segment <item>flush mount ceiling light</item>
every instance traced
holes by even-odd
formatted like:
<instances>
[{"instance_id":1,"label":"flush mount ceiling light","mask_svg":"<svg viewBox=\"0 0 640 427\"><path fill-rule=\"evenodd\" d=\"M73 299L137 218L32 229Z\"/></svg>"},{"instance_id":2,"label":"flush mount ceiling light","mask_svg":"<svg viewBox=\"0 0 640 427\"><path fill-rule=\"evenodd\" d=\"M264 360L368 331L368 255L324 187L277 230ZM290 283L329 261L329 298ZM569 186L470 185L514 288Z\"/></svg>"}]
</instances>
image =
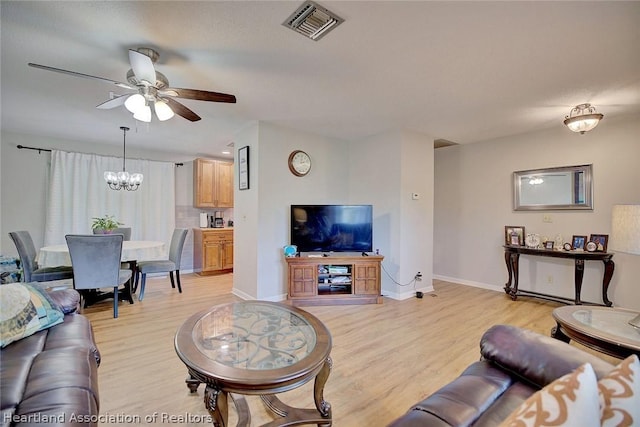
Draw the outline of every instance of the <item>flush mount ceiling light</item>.
<instances>
[{"instance_id":1,"label":"flush mount ceiling light","mask_svg":"<svg viewBox=\"0 0 640 427\"><path fill-rule=\"evenodd\" d=\"M126 170L126 132L130 129L123 126L119 128L123 131L123 167L122 172L117 172L108 171L104 172L104 178L111 190L120 190L124 189L130 191L134 191L138 189L143 180L143 174L137 173L129 174Z\"/></svg>"},{"instance_id":2,"label":"flush mount ceiling light","mask_svg":"<svg viewBox=\"0 0 640 427\"><path fill-rule=\"evenodd\" d=\"M332 12L312 1L306 1L283 22L283 25L313 40L317 41L325 35L332 29L345 21Z\"/></svg>"},{"instance_id":3,"label":"flush mount ceiling light","mask_svg":"<svg viewBox=\"0 0 640 427\"><path fill-rule=\"evenodd\" d=\"M572 131L582 134L595 128L603 117L604 114L596 113L595 107L588 103L584 103L576 106L571 110L569 115L565 117L564 124Z\"/></svg>"}]
</instances>

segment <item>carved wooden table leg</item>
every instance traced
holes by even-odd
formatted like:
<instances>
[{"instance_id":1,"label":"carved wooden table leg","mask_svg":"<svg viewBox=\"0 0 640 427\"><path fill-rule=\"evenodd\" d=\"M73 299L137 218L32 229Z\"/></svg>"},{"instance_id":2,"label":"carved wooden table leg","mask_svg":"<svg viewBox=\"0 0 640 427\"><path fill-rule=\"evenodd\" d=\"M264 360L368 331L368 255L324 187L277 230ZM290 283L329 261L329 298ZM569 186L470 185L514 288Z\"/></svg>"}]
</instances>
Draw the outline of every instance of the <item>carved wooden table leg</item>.
<instances>
[{"instance_id":1,"label":"carved wooden table leg","mask_svg":"<svg viewBox=\"0 0 640 427\"><path fill-rule=\"evenodd\" d=\"M196 393L199 386L201 382L192 376L190 374L186 379L185 381L189 390L190 390L190 393Z\"/></svg>"},{"instance_id":2,"label":"carved wooden table leg","mask_svg":"<svg viewBox=\"0 0 640 427\"><path fill-rule=\"evenodd\" d=\"M505 262L508 274L508 280L505 285L504 288L505 291L509 296L512 282L513 272L511 262L511 253L507 251L505 251L504 258L505 258Z\"/></svg>"},{"instance_id":3,"label":"carved wooden table leg","mask_svg":"<svg viewBox=\"0 0 640 427\"><path fill-rule=\"evenodd\" d=\"M507 263L510 278L509 281L509 286L505 288L505 292L515 301L517 298L518 287L519 281L519 253L508 253L509 257L505 253L505 260ZM511 277L513 277L513 286L511 286Z\"/></svg>"},{"instance_id":4,"label":"carved wooden table leg","mask_svg":"<svg viewBox=\"0 0 640 427\"><path fill-rule=\"evenodd\" d=\"M570 338L561 331L559 323L557 323L551 330L551 337L552 337L561 341L568 343L570 342Z\"/></svg>"},{"instance_id":5,"label":"carved wooden table leg","mask_svg":"<svg viewBox=\"0 0 640 427\"><path fill-rule=\"evenodd\" d=\"M584 259L575 259L575 279L574 277L575 284L575 305L581 305L581 291L584 273Z\"/></svg>"},{"instance_id":6,"label":"carved wooden table leg","mask_svg":"<svg viewBox=\"0 0 640 427\"><path fill-rule=\"evenodd\" d=\"M604 302L606 306L612 306L612 302L608 298L608 288L615 269L615 264L611 258L607 260L603 260L605 268L603 278L602 297Z\"/></svg>"},{"instance_id":7,"label":"carved wooden table leg","mask_svg":"<svg viewBox=\"0 0 640 427\"><path fill-rule=\"evenodd\" d=\"M329 356L325 361L320 371L314 381L314 400L316 409L305 409L292 407L279 400L274 394L262 395L261 398L267 407L275 414L282 418L277 419L260 427L289 426L303 424L316 424L320 427L328 427L332 426L332 413L330 403L325 400L323 394L325 384L329 377L332 365L332 360Z\"/></svg>"},{"instance_id":8,"label":"carved wooden table leg","mask_svg":"<svg viewBox=\"0 0 640 427\"><path fill-rule=\"evenodd\" d=\"M227 427L228 421L228 395L226 392L219 390L207 385L205 390L204 401L206 407L213 420L213 425L216 427Z\"/></svg>"},{"instance_id":9,"label":"carved wooden table leg","mask_svg":"<svg viewBox=\"0 0 640 427\"><path fill-rule=\"evenodd\" d=\"M323 417L328 419L330 423L324 424L319 424L319 426L331 426L332 412L330 403L324 400L323 391L327 380L330 374L332 366L332 361L331 357L328 357L325 362L321 370L315 379L314 386L314 399L316 407L322 416Z\"/></svg>"}]
</instances>

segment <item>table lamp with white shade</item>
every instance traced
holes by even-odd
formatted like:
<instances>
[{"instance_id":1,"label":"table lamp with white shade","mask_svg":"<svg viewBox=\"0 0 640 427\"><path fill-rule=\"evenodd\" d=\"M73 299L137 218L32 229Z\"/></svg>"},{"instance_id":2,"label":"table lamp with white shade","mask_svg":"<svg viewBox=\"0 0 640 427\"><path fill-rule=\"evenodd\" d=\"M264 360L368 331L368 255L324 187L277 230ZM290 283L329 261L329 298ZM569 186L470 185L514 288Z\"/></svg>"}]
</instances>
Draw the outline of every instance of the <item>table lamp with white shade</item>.
<instances>
[{"instance_id":1,"label":"table lamp with white shade","mask_svg":"<svg viewBox=\"0 0 640 427\"><path fill-rule=\"evenodd\" d=\"M612 232L609 244L609 248L614 251L627 253L636 255L640 255L640 205L614 205L612 211ZM628 322L633 326L640 329L640 314L636 317Z\"/></svg>"}]
</instances>

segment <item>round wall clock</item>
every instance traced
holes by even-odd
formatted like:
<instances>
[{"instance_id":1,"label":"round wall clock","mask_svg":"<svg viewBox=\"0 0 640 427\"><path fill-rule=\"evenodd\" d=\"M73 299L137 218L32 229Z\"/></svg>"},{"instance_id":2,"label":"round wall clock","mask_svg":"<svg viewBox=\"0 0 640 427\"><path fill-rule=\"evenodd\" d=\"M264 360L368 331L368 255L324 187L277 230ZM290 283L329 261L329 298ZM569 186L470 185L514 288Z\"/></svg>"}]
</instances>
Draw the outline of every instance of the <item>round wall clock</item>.
<instances>
[{"instance_id":1,"label":"round wall clock","mask_svg":"<svg viewBox=\"0 0 640 427\"><path fill-rule=\"evenodd\" d=\"M304 176L310 172L311 166L311 160L309 156L306 152L299 150L295 150L289 155L288 162L289 168L291 172L295 175L300 177Z\"/></svg>"}]
</instances>

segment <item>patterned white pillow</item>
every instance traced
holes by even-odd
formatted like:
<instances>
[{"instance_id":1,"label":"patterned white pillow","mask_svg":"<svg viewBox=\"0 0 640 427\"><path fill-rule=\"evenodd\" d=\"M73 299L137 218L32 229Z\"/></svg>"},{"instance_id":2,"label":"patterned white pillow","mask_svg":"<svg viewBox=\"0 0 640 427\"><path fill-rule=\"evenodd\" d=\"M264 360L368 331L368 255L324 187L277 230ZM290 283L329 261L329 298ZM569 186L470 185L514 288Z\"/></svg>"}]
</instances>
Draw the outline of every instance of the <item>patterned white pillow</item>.
<instances>
[{"instance_id":1,"label":"patterned white pillow","mask_svg":"<svg viewBox=\"0 0 640 427\"><path fill-rule=\"evenodd\" d=\"M502 427L566 426L595 427L600 427L600 417L597 379L591 365L586 363L572 372L557 379L531 396L524 402L499 425Z\"/></svg>"},{"instance_id":2,"label":"patterned white pillow","mask_svg":"<svg viewBox=\"0 0 640 427\"><path fill-rule=\"evenodd\" d=\"M614 426L625 426L640 425L640 362L637 355L632 355L620 363L617 367L604 377L598 381L598 385L600 405L600 415L601 425L605 427Z\"/></svg>"}]
</instances>

